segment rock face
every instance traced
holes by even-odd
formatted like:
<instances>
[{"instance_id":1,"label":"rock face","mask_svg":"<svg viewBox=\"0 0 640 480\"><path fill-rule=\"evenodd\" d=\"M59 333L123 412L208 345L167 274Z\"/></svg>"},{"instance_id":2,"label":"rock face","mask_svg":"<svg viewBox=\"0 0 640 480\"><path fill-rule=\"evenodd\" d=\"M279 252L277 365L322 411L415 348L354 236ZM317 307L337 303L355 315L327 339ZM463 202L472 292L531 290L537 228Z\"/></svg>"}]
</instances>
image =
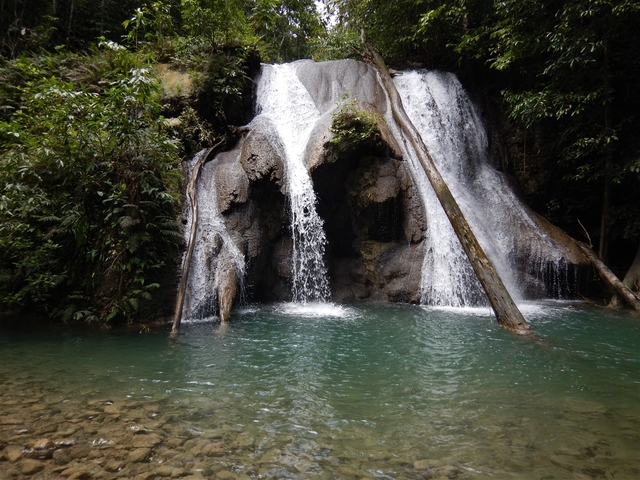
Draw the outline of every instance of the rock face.
<instances>
[{"instance_id":1,"label":"rock face","mask_svg":"<svg viewBox=\"0 0 640 480\"><path fill-rule=\"evenodd\" d=\"M385 141L374 149L369 146L331 144L330 122L323 122L323 129L316 134L316 138L325 140L314 145L308 158L313 158L312 178L318 197L318 212L324 221L328 241L327 260L333 297L337 302L369 298L406 302L418 302L424 221L422 205L413 191L411 181L401 160L389 157L389 152L395 152ZM250 131L238 144L234 150L220 155L212 163L217 190L217 203L227 228L246 261L245 296L254 301L281 301L290 299L291 261L292 254L284 184L283 146L267 120L259 118L250 125ZM220 276L223 280L218 288L218 308L221 318L228 315L238 279L229 271Z\"/></svg>"},{"instance_id":2,"label":"rock face","mask_svg":"<svg viewBox=\"0 0 640 480\"><path fill-rule=\"evenodd\" d=\"M420 281L423 250L422 244L425 225L422 204L418 201L403 162L385 155L388 150L386 143L377 150L355 148L341 152L340 145L326 144L327 157L336 161L319 164L311 174L319 196L318 212L323 217L328 240L329 268L334 299L338 301L356 300L366 298L403 302L418 302L420 298Z\"/></svg>"},{"instance_id":3,"label":"rock face","mask_svg":"<svg viewBox=\"0 0 640 480\"><path fill-rule=\"evenodd\" d=\"M316 211L323 221L326 240L325 260L334 301L373 300L417 303L421 301L421 281L425 252L429 250L427 227L433 216L425 212L424 195L416 184L415 169L403 155L402 140L394 136L395 127L387 124L389 106L374 69L362 63L349 61L316 63L309 60L294 63L295 75L301 86L295 95L305 88L316 111L301 148L304 164L310 175L317 200ZM214 200L228 236L217 233L220 242L211 242L206 254L212 258L208 269L217 269L215 303L208 308L226 320L241 288L247 301L286 301L291 299L292 267L292 246L288 193L287 152L291 150L292 139L281 137L279 118L258 115L248 126L233 150L220 154L205 166L202 177L207 179L200 189L215 184ZM546 279L540 277L538 268L533 272L523 271L520 283L533 295L544 296ZM351 113L353 120L344 136L336 127L335 119L345 102L354 109ZM244 271L239 274L225 257L230 241L244 259ZM570 265L580 265L584 260L567 243L561 257ZM562 245L563 240L550 226L542 227ZM523 247L521 264L527 264L528 249ZM527 238L516 240L526 246Z\"/></svg>"},{"instance_id":4,"label":"rock face","mask_svg":"<svg viewBox=\"0 0 640 480\"><path fill-rule=\"evenodd\" d=\"M327 238L326 262L334 301L345 301L369 298L405 302L418 302L425 225L424 210L399 153L400 149L383 119L387 107L384 95L371 68L355 61L348 61L350 69L335 62L322 63L300 62L297 69L299 79L307 88L321 114L306 145L305 162L310 172L318 200L317 211L324 221ZM214 171L202 175L215 182L217 206L231 238L245 258L244 297L254 301L281 301L291 299L292 247L287 206L285 148L276 128L269 118L258 116L248 126L248 131L232 150L218 155L205 169ZM360 107L378 116L377 142L336 143L331 129L333 113L338 105L335 89L347 91L358 99ZM240 280L226 269L218 278L215 311L222 317L227 317ZM212 247L220 258L224 249L214 242ZM219 258L210 267L224 268L224 259Z\"/></svg>"}]
</instances>

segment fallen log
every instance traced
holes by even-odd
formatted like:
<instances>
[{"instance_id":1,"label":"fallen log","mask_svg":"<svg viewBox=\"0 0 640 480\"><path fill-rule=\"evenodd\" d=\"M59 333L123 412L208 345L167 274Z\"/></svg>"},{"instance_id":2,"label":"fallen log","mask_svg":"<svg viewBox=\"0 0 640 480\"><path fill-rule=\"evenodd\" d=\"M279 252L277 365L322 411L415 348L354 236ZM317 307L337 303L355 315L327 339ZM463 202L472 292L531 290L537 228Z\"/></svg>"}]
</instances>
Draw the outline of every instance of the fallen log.
<instances>
[{"instance_id":1,"label":"fallen log","mask_svg":"<svg viewBox=\"0 0 640 480\"><path fill-rule=\"evenodd\" d=\"M591 248L582 242L575 240L578 246L589 260L604 282L612 288L616 294L623 298L637 313L640 313L640 301L630 288L617 278L617 276L602 262Z\"/></svg>"},{"instance_id":2,"label":"fallen log","mask_svg":"<svg viewBox=\"0 0 640 480\"><path fill-rule=\"evenodd\" d=\"M531 333L531 326L525 319L508 292L494 266L485 253L471 229L450 190L438 170L425 144L405 111L399 94L393 82L390 74L381 56L376 52L369 50L367 58L378 70L383 85L388 94L394 119L408 138L420 161L435 192L457 235L484 290L496 315L497 320L500 325L521 334Z\"/></svg>"},{"instance_id":3,"label":"fallen log","mask_svg":"<svg viewBox=\"0 0 640 480\"><path fill-rule=\"evenodd\" d=\"M206 151L198 160L194 166L187 186L187 194L191 207L191 227L186 252L183 258L181 270L181 277L178 290L171 332L171 336L177 336L181 321L188 278L194 249L198 223L198 205L195 190L202 166L213 158L217 152L221 150L227 143L227 139L225 137Z\"/></svg>"}]
</instances>

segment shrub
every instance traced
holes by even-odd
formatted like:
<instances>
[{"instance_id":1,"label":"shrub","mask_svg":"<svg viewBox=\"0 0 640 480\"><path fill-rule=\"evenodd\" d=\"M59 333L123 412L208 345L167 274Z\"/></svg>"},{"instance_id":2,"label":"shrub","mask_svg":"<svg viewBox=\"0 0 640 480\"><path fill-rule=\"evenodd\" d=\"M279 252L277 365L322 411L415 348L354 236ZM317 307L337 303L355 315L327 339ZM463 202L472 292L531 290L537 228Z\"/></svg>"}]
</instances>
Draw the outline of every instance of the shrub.
<instances>
[{"instance_id":1,"label":"shrub","mask_svg":"<svg viewBox=\"0 0 640 480\"><path fill-rule=\"evenodd\" d=\"M179 175L176 146L165 133L160 110L158 85L145 68L111 70L108 77L92 85L62 80L35 63L21 58L13 68L29 71L23 84L15 87L14 110L8 121L0 122L0 185L0 298L4 308L27 307L41 309L62 320L96 320L133 319L140 310L143 301L151 299L176 254L180 238L175 220ZM110 48L108 55L129 55Z\"/></svg>"}]
</instances>

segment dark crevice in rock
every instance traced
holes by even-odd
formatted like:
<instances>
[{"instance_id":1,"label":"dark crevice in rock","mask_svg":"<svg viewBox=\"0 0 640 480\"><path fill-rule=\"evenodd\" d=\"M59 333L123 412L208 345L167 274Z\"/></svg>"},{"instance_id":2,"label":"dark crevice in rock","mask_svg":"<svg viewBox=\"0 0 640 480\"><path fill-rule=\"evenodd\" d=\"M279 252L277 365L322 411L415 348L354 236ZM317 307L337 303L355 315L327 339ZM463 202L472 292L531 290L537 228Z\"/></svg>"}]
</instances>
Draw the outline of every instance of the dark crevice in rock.
<instances>
[{"instance_id":1,"label":"dark crevice in rock","mask_svg":"<svg viewBox=\"0 0 640 480\"><path fill-rule=\"evenodd\" d=\"M318 197L318 213L324 220L328 243L327 258L334 300L339 301L358 300L368 298L406 302L417 302L423 249L411 243L422 240L422 233L417 225L424 225L421 203L413 201L412 186L403 162L389 157L389 147L384 143L375 145L365 142L360 145L346 145L326 143L322 162L312 171L312 177ZM407 262L417 263L418 268L411 268Z\"/></svg>"}]
</instances>

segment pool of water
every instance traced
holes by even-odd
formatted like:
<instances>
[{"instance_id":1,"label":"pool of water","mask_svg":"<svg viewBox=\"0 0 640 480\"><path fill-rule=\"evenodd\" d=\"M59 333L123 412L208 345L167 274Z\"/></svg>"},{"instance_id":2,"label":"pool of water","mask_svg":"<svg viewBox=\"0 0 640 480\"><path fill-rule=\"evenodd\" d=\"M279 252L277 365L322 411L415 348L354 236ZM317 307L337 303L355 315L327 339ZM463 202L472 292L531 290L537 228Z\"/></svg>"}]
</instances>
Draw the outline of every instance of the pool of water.
<instances>
[{"instance_id":1,"label":"pool of water","mask_svg":"<svg viewBox=\"0 0 640 480\"><path fill-rule=\"evenodd\" d=\"M126 477L163 468L167 475L213 478L380 478L391 479L458 478L597 478L640 479L640 320L634 315L563 302L524 305L524 312L537 334L536 339L522 338L498 327L487 309L438 309L404 305L265 305L236 309L229 327L212 321L184 323L177 339L169 340L167 330L88 331L76 328L0 326L0 449L16 444L26 447L43 437L73 445L65 455L57 454L39 471L43 478L67 473L78 464L92 466L94 478ZM0 472L18 473L18 463L0 456Z\"/></svg>"}]
</instances>

